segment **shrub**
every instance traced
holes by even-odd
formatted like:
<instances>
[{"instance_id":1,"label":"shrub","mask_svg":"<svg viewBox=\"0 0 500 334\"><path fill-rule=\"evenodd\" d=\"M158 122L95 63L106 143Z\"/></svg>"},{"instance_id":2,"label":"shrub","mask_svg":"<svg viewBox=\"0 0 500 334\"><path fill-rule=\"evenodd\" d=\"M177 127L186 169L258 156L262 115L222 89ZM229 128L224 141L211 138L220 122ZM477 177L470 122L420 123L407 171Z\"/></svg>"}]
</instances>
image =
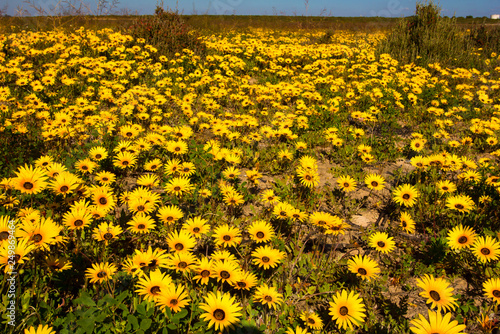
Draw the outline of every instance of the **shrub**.
<instances>
[{"instance_id":1,"label":"shrub","mask_svg":"<svg viewBox=\"0 0 500 334\"><path fill-rule=\"evenodd\" d=\"M500 26L489 26L481 25L473 28L469 30L469 34L468 36L472 41L476 47L481 48L485 54L489 55L492 53L500 53Z\"/></svg>"},{"instance_id":2,"label":"shrub","mask_svg":"<svg viewBox=\"0 0 500 334\"><path fill-rule=\"evenodd\" d=\"M473 60L470 54L474 48L474 44L461 28L456 23L456 18L445 18L440 16L440 8L432 2L427 3L417 3L415 16L401 19L395 29L390 33L386 39L379 44L378 53L388 53L400 61L408 63L413 62L419 65L424 65L429 63L438 62L442 65L469 66Z\"/></svg>"},{"instance_id":3,"label":"shrub","mask_svg":"<svg viewBox=\"0 0 500 334\"><path fill-rule=\"evenodd\" d=\"M165 10L161 7L157 6L154 16L147 16L137 19L130 28L131 35L136 39L143 38L147 44L151 45L158 49L158 54L172 55L185 49L189 49L199 54L205 52L205 46L194 31L192 31L180 15L176 12Z\"/></svg>"}]
</instances>

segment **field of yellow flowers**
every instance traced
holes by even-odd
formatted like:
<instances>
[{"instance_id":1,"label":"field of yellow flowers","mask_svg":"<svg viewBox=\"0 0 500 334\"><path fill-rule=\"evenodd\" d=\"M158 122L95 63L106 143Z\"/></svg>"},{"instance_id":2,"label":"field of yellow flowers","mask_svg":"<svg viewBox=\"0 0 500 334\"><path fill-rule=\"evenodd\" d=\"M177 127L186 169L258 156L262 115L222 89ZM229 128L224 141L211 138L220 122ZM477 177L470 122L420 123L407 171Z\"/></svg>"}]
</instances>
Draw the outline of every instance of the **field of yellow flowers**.
<instances>
[{"instance_id":1,"label":"field of yellow flowers","mask_svg":"<svg viewBox=\"0 0 500 334\"><path fill-rule=\"evenodd\" d=\"M169 57L143 40L109 29L96 30L81 28L70 33L58 30L44 32L22 31L0 35L0 258L2 333L386 333L492 333L500 322L500 165L500 55L477 52L471 55L484 64L484 68L452 68L433 63L423 67L399 63L389 55L374 52L385 34L338 31L324 39L323 32L252 29L201 36L206 51L199 55L188 49Z\"/></svg>"}]
</instances>

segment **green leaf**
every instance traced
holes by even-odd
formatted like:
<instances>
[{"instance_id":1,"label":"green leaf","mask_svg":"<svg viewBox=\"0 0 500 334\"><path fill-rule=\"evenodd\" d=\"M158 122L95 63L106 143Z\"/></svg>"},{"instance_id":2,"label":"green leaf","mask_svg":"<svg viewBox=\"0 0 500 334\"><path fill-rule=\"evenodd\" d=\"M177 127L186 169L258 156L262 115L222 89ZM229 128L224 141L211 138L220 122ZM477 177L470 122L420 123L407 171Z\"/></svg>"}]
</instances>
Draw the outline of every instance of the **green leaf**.
<instances>
[{"instance_id":1,"label":"green leaf","mask_svg":"<svg viewBox=\"0 0 500 334\"><path fill-rule=\"evenodd\" d=\"M119 304L118 307L120 309L125 313L123 314L124 316L128 314L129 312L127 305L123 304Z\"/></svg>"},{"instance_id":2,"label":"green leaf","mask_svg":"<svg viewBox=\"0 0 500 334\"><path fill-rule=\"evenodd\" d=\"M169 317L171 322L174 324L179 324L180 320L180 318L176 317L176 315L171 316L173 317Z\"/></svg>"},{"instance_id":3,"label":"green leaf","mask_svg":"<svg viewBox=\"0 0 500 334\"><path fill-rule=\"evenodd\" d=\"M171 330L174 330L178 328L179 327L175 324L171 323L172 324L168 324L166 327Z\"/></svg>"},{"instance_id":4,"label":"green leaf","mask_svg":"<svg viewBox=\"0 0 500 334\"><path fill-rule=\"evenodd\" d=\"M150 305L147 309L147 317L149 318L153 316L155 309L155 307Z\"/></svg>"},{"instance_id":5,"label":"green leaf","mask_svg":"<svg viewBox=\"0 0 500 334\"><path fill-rule=\"evenodd\" d=\"M108 316L108 314L104 312L102 312L98 314L95 319L97 323L103 322Z\"/></svg>"},{"instance_id":6,"label":"green leaf","mask_svg":"<svg viewBox=\"0 0 500 334\"><path fill-rule=\"evenodd\" d=\"M176 317L180 319L181 319L187 316L188 314L188 310L184 309L181 310L181 311L176 314Z\"/></svg>"},{"instance_id":7,"label":"green leaf","mask_svg":"<svg viewBox=\"0 0 500 334\"><path fill-rule=\"evenodd\" d=\"M81 318L77 323L83 330L85 333L90 334L94 331L95 323L95 319L93 318Z\"/></svg>"},{"instance_id":8,"label":"green leaf","mask_svg":"<svg viewBox=\"0 0 500 334\"><path fill-rule=\"evenodd\" d=\"M117 298L116 296L116 301L119 303L123 302L123 300L127 297L129 292L128 291L127 289L126 291L123 291Z\"/></svg>"},{"instance_id":9,"label":"green leaf","mask_svg":"<svg viewBox=\"0 0 500 334\"><path fill-rule=\"evenodd\" d=\"M140 329L145 330L149 329L152 323L152 320L148 319L144 319L141 321L140 328Z\"/></svg>"},{"instance_id":10,"label":"green leaf","mask_svg":"<svg viewBox=\"0 0 500 334\"><path fill-rule=\"evenodd\" d=\"M128 315L130 313L128 307L124 304L120 304L119 308L123 311L122 313L122 317L124 317Z\"/></svg>"},{"instance_id":11,"label":"green leaf","mask_svg":"<svg viewBox=\"0 0 500 334\"><path fill-rule=\"evenodd\" d=\"M142 304L137 305L137 312L142 315L146 317L147 315L146 310L144 304L145 303L140 303Z\"/></svg>"},{"instance_id":12,"label":"green leaf","mask_svg":"<svg viewBox=\"0 0 500 334\"><path fill-rule=\"evenodd\" d=\"M117 305L118 303L118 301L113 298L108 294L98 301L98 303L100 306L104 304L105 303L111 306Z\"/></svg>"},{"instance_id":13,"label":"green leaf","mask_svg":"<svg viewBox=\"0 0 500 334\"><path fill-rule=\"evenodd\" d=\"M139 328L139 324L137 319L134 315L130 314L127 317L127 321L131 324L134 330L137 330L135 329Z\"/></svg>"},{"instance_id":14,"label":"green leaf","mask_svg":"<svg viewBox=\"0 0 500 334\"><path fill-rule=\"evenodd\" d=\"M95 307L96 305L96 303L95 303L87 292L83 292L81 296L75 300L75 302L77 305L79 304L90 307Z\"/></svg>"}]
</instances>

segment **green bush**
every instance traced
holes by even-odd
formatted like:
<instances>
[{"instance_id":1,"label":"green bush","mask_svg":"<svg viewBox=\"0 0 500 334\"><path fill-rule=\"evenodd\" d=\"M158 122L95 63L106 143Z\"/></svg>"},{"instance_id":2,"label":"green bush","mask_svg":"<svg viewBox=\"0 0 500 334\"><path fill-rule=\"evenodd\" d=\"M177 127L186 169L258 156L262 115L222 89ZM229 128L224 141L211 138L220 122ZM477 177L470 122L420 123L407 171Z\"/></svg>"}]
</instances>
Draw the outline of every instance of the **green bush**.
<instances>
[{"instance_id":1,"label":"green bush","mask_svg":"<svg viewBox=\"0 0 500 334\"><path fill-rule=\"evenodd\" d=\"M379 44L378 53L388 53L400 61L407 63L413 62L419 65L425 65L429 63L439 62L442 65L453 65L463 67L471 66L474 59L471 54L475 47L474 43L465 32L465 31L458 26L455 18L445 18L440 16L440 8L432 2L427 3L417 3L415 16L401 19L395 29L390 33L386 39Z\"/></svg>"},{"instance_id":2,"label":"green bush","mask_svg":"<svg viewBox=\"0 0 500 334\"><path fill-rule=\"evenodd\" d=\"M500 26L491 26L479 25L481 26L476 26L469 30L469 37L477 48L481 48L484 54L489 55L492 53L500 53Z\"/></svg>"},{"instance_id":3,"label":"green bush","mask_svg":"<svg viewBox=\"0 0 500 334\"><path fill-rule=\"evenodd\" d=\"M180 15L176 12L165 10L158 5L154 15L142 17L136 20L130 28L131 35L136 39L143 38L147 44L151 45L158 49L158 54L168 55L172 55L185 49L189 49L197 54L204 53L205 49L204 45L196 33L192 31Z\"/></svg>"}]
</instances>

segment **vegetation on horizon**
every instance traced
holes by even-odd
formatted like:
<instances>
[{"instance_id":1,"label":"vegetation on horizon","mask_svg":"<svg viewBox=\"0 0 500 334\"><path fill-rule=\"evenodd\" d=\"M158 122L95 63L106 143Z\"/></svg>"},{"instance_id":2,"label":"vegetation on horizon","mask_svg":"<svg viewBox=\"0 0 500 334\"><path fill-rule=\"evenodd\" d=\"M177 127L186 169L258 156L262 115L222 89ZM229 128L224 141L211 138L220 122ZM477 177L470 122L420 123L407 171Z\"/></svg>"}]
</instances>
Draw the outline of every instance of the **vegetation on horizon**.
<instances>
[{"instance_id":1,"label":"vegetation on horizon","mask_svg":"<svg viewBox=\"0 0 500 334\"><path fill-rule=\"evenodd\" d=\"M457 18L445 18L440 15L441 8L431 1L424 3L417 3L415 15L407 18L401 19L396 26L388 35L386 39L379 44L377 54L388 53L400 61L408 64L413 63L420 65L425 65L436 62L442 66L451 66L468 68L482 66L472 53L480 51L487 55L500 52L500 26L486 28L483 24L479 26L473 26L466 30L457 23Z\"/></svg>"}]
</instances>

